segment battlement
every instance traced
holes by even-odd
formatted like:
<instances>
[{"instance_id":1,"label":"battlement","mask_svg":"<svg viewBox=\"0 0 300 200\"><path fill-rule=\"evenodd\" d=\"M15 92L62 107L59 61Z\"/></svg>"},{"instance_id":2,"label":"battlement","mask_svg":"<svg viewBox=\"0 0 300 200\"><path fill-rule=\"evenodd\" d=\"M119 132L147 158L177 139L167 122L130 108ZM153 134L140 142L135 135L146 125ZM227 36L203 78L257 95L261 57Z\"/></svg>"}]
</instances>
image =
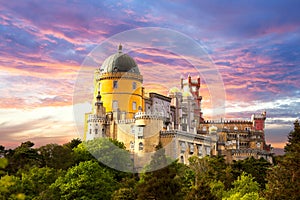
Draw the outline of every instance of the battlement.
<instances>
[{"instance_id":1,"label":"battlement","mask_svg":"<svg viewBox=\"0 0 300 200\"><path fill-rule=\"evenodd\" d=\"M246 120L203 120L205 121L201 122L201 124L247 124L252 125L252 121Z\"/></svg>"},{"instance_id":2,"label":"battlement","mask_svg":"<svg viewBox=\"0 0 300 200\"><path fill-rule=\"evenodd\" d=\"M163 120L167 118L168 117L161 112L157 112L153 113L149 112L137 112L134 117L135 117L136 121L138 119L150 119L159 120Z\"/></svg>"},{"instance_id":3,"label":"battlement","mask_svg":"<svg viewBox=\"0 0 300 200\"><path fill-rule=\"evenodd\" d=\"M143 81L143 76L135 73L125 72L101 72L98 70L96 70L95 73L95 78L98 82L99 81L107 79L133 79L137 80L141 82Z\"/></svg>"},{"instance_id":4,"label":"battlement","mask_svg":"<svg viewBox=\"0 0 300 200\"><path fill-rule=\"evenodd\" d=\"M124 119L122 120L116 120L116 123L119 124L131 124L135 123L135 119Z\"/></svg>"},{"instance_id":5,"label":"battlement","mask_svg":"<svg viewBox=\"0 0 300 200\"><path fill-rule=\"evenodd\" d=\"M107 121L106 117L98 117L98 116L94 114L90 114L88 117L88 122L96 122L94 123L99 122L97 123L101 122L99 123L105 123Z\"/></svg>"}]
</instances>

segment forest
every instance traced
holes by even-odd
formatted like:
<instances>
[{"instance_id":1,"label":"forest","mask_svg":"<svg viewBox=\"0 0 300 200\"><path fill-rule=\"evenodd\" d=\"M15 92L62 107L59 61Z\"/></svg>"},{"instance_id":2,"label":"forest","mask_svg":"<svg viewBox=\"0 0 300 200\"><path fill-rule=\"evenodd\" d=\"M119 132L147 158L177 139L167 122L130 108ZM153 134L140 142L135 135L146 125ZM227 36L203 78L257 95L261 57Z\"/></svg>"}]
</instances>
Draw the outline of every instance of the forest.
<instances>
[{"instance_id":1,"label":"forest","mask_svg":"<svg viewBox=\"0 0 300 200\"><path fill-rule=\"evenodd\" d=\"M94 148L88 149L86 144L79 139L75 139L63 145L55 144L49 144L36 148L31 141L24 142L14 149L7 149L1 144L0 149L0 200L18 199L49 200L63 199L67 200L71 199L92 200L96 199L129 200L133 199L170 200L214 199L237 200L266 200L289 199L293 200L300 199L300 123L296 120L294 124L294 128L288 135L288 141L284 149L286 154L279 156L274 156L274 164L269 163L263 159L257 160L251 157L241 161L236 161L230 164L226 163L223 157L191 157L188 166L175 161L165 167L155 171L148 170L144 173L136 173L122 172L103 164L94 156L96 152L108 161L117 159L122 163L126 164L128 157L117 151L104 155L110 148L109 143L116 145L121 149L125 149L124 144L115 140L100 139L90 142ZM146 169L150 169L168 161L163 151L156 151ZM157 144L157 149L161 149L161 145Z\"/></svg>"}]
</instances>

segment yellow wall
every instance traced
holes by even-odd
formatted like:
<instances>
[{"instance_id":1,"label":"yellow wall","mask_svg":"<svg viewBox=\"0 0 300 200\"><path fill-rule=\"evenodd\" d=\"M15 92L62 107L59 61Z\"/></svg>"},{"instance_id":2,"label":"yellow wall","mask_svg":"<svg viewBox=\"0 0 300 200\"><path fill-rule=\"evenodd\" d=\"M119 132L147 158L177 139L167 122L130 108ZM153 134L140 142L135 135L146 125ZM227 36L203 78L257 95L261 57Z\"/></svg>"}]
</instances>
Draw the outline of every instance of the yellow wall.
<instances>
[{"instance_id":1,"label":"yellow wall","mask_svg":"<svg viewBox=\"0 0 300 200\"><path fill-rule=\"evenodd\" d=\"M103 103L103 105L106 109L106 112L113 112L113 102L114 100L118 101L118 107L120 111L124 111L128 113L126 118L133 118L134 113L138 112L139 105L144 111L144 109L142 85L141 81L130 77L130 75L124 76L120 76L120 74L115 75L111 72L109 77L99 80L95 79L94 84L95 88L94 89L94 101L95 101L99 88ZM113 82L118 80L118 87L113 89ZM136 109L133 111L132 106L133 102L136 102ZM136 89L133 89L133 82L137 83L136 84ZM99 87L100 82L100 89Z\"/></svg>"}]
</instances>

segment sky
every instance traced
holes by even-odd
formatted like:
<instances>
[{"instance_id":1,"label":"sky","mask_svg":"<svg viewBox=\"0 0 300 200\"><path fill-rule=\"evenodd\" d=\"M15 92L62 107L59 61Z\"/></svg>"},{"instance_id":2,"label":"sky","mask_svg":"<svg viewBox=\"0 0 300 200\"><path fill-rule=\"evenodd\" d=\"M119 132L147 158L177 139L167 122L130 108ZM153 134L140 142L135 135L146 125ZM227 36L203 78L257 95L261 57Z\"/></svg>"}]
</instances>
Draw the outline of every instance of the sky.
<instances>
[{"instance_id":1,"label":"sky","mask_svg":"<svg viewBox=\"0 0 300 200\"><path fill-rule=\"evenodd\" d=\"M0 144L8 148L13 148L28 140L32 141L38 146L50 143L65 143L79 136L73 113L73 93L83 61L98 45L117 34L134 29L151 27L162 28L179 32L191 38L202 46L221 76L226 94L225 102L227 119L232 118L250 120L251 114L267 111L266 130L266 141L276 148L283 148L287 140L287 135L293 127L293 123L300 115L300 22L299 1L189 1L182 0L174 1L139 1L135 0L115 1L63 1L59 0L43 1L8 1L0 0ZM180 74L187 76L192 70L188 61L177 57L171 52L157 51L140 42L140 48L130 54L136 59L141 72L145 74L144 81L145 86L161 87L164 83L164 76L159 76L159 83L153 83L151 73L172 74L168 68L176 71L167 79L174 84L179 84ZM210 94L203 78L201 93L203 97L204 118L209 111ZM159 72L153 69L154 65L159 67Z\"/></svg>"}]
</instances>

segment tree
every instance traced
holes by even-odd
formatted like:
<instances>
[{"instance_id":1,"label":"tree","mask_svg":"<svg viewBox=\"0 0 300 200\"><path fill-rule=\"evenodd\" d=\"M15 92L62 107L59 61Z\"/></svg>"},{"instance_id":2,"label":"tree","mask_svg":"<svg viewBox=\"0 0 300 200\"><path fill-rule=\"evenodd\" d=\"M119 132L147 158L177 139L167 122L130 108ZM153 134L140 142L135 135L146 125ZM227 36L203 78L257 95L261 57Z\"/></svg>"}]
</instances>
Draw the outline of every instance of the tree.
<instances>
[{"instance_id":1,"label":"tree","mask_svg":"<svg viewBox=\"0 0 300 200\"><path fill-rule=\"evenodd\" d=\"M23 200L25 199L25 195L20 191L22 191L22 187L20 179L18 177L11 175L5 175L0 178L0 198L1 200L12 199L16 199ZM6 158L0 158L0 169L4 169L7 166L8 162ZM4 174L2 171L0 172Z\"/></svg>"},{"instance_id":2,"label":"tree","mask_svg":"<svg viewBox=\"0 0 300 200\"><path fill-rule=\"evenodd\" d=\"M84 143L82 143L77 146L78 147L73 148L75 163L78 164L81 162L93 160L97 161L96 160L96 159L87 149Z\"/></svg>"},{"instance_id":3,"label":"tree","mask_svg":"<svg viewBox=\"0 0 300 200\"><path fill-rule=\"evenodd\" d=\"M45 167L41 168L35 167L31 168L28 172L24 173L22 173L21 180L22 187L22 191L26 196L26 198L31 199L43 199L41 198L40 198L46 191L52 183L54 183L59 176L63 174L61 170L56 170L52 168Z\"/></svg>"},{"instance_id":4,"label":"tree","mask_svg":"<svg viewBox=\"0 0 300 200\"><path fill-rule=\"evenodd\" d=\"M246 200L261 200L264 198L259 197L259 189L260 191L259 185L253 178L251 174L247 175L244 171L241 176L235 181L233 183L233 188L228 191L224 193L224 198L222 199L229 200L241 200L239 199Z\"/></svg>"},{"instance_id":5,"label":"tree","mask_svg":"<svg viewBox=\"0 0 300 200\"><path fill-rule=\"evenodd\" d=\"M53 199L59 199L72 200L87 199L92 200L101 199L105 200L111 199L111 196L114 190L117 189L117 182L113 179L113 175L106 169L100 166L97 162L93 161L85 161L87 162L82 162L78 165L71 168L66 172L66 174L60 177L51 185L49 191L43 196Z\"/></svg>"},{"instance_id":6,"label":"tree","mask_svg":"<svg viewBox=\"0 0 300 200\"><path fill-rule=\"evenodd\" d=\"M288 138L288 142L285 147L284 149L286 153L293 152L298 151L296 150L300 150L297 147L300 142L300 128L299 121L297 120L295 120L294 125L294 130L289 133Z\"/></svg>"},{"instance_id":7,"label":"tree","mask_svg":"<svg viewBox=\"0 0 300 200\"><path fill-rule=\"evenodd\" d=\"M70 149L74 149L75 148L80 144L83 142L78 138L74 139L73 139L69 142L63 145L69 147Z\"/></svg>"},{"instance_id":8,"label":"tree","mask_svg":"<svg viewBox=\"0 0 300 200\"><path fill-rule=\"evenodd\" d=\"M43 164L43 166L46 166L51 168L60 169L67 169L75 163L75 160L73 152L71 148L67 146L64 146L56 144L47 144L47 145L40 147L38 150L39 153L42 158Z\"/></svg>"},{"instance_id":9,"label":"tree","mask_svg":"<svg viewBox=\"0 0 300 200\"><path fill-rule=\"evenodd\" d=\"M136 174L132 174L132 176L130 177L125 177L120 183L120 188L117 190L115 190L112 196L112 200L136 200L137 198L137 193L135 187L135 186L137 183L138 176Z\"/></svg>"},{"instance_id":10,"label":"tree","mask_svg":"<svg viewBox=\"0 0 300 200\"><path fill-rule=\"evenodd\" d=\"M5 158L0 158L0 177L4 174L5 174L4 170L8 164L8 160Z\"/></svg>"},{"instance_id":11,"label":"tree","mask_svg":"<svg viewBox=\"0 0 300 200\"><path fill-rule=\"evenodd\" d=\"M105 138L96 138L98 139L91 140L83 143L86 149L87 150L100 162L104 165L116 170L127 172L131 172L132 170L132 164L133 164L131 160L130 154L126 149L125 144L116 140Z\"/></svg>"},{"instance_id":12,"label":"tree","mask_svg":"<svg viewBox=\"0 0 300 200\"><path fill-rule=\"evenodd\" d=\"M190 178L193 178L194 180L188 191L188 193L185 199L189 200L190 199L200 199L216 199L217 197L211 192L210 183L211 181L215 180L216 174L216 172L210 163L210 158L208 157L201 158L194 156L189 159L190 167L195 175Z\"/></svg>"},{"instance_id":13,"label":"tree","mask_svg":"<svg viewBox=\"0 0 300 200\"><path fill-rule=\"evenodd\" d=\"M288 199L293 200L300 199L300 193L299 189L300 185L300 132L299 123L297 119L294 124L294 130L289 133L287 146L286 144L285 149L286 154L279 160L277 165L270 169L267 176L267 180L268 182L266 188L267 188L266 193L266 199Z\"/></svg>"},{"instance_id":14,"label":"tree","mask_svg":"<svg viewBox=\"0 0 300 200\"><path fill-rule=\"evenodd\" d=\"M248 173L246 174L251 174L254 179L259 183L261 188L264 189L265 189L266 180L266 176L268 168L272 166L271 165L269 162L262 158L260 159L256 159L252 157L249 157L249 158L242 160L237 161L232 164L233 171L236 178L242 174L244 172Z\"/></svg>"},{"instance_id":15,"label":"tree","mask_svg":"<svg viewBox=\"0 0 300 200\"><path fill-rule=\"evenodd\" d=\"M32 148L34 146L34 142L28 141L23 143L12 151L8 151L10 152L6 155L6 157L9 161L9 163L7 167L7 171L14 174L20 169L28 169L34 166L40 166L41 164L41 157L38 153L36 149Z\"/></svg>"},{"instance_id":16,"label":"tree","mask_svg":"<svg viewBox=\"0 0 300 200\"><path fill-rule=\"evenodd\" d=\"M136 187L138 196L137 199L151 199L160 200L177 199L181 196L180 191L180 182L176 176L178 168L177 162L173 162L172 164L167 166L168 162L165 153L164 148L163 150L162 146L160 142L156 147L156 151L153 156L147 169L149 172L143 173L139 182Z\"/></svg>"},{"instance_id":17,"label":"tree","mask_svg":"<svg viewBox=\"0 0 300 200\"><path fill-rule=\"evenodd\" d=\"M2 145L0 145L0 158L5 156L6 151L4 146Z\"/></svg>"}]
</instances>

